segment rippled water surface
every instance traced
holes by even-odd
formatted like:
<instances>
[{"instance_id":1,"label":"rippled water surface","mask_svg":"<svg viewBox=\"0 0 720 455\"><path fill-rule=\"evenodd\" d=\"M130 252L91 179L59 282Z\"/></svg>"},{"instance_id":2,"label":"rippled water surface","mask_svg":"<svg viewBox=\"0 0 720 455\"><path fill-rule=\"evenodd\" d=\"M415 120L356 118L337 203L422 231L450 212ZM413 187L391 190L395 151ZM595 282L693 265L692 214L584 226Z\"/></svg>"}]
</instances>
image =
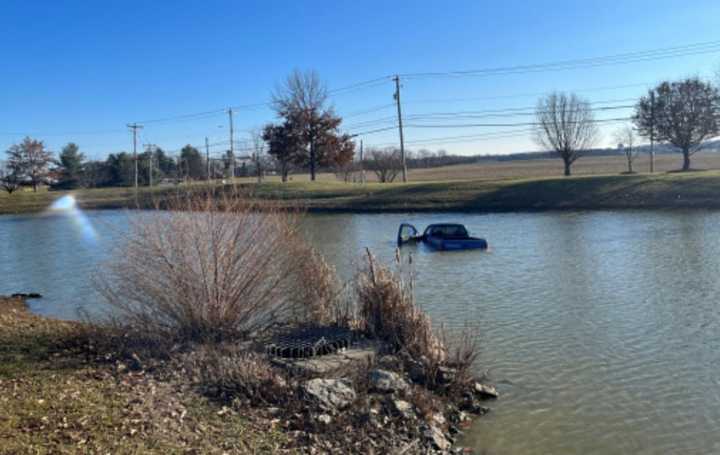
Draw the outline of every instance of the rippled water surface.
<instances>
[{"instance_id":1,"label":"rippled water surface","mask_svg":"<svg viewBox=\"0 0 720 455\"><path fill-rule=\"evenodd\" d=\"M366 246L387 261L394 255L394 238L399 222L410 221L420 228L433 221L463 221L474 234L487 237L493 249L489 252L434 253L422 247L411 247L416 262L418 300L437 322L456 327L469 323L478 328L482 343L481 367L498 386L503 398L492 404L493 412L476 423L463 442L494 454L595 454L720 453L720 330L718 300L720 293L720 213L692 212L603 212L595 213L462 215L334 215L309 217L305 229L312 241L335 263L343 276L349 277ZM66 318L76 317L76 304L96 305L90 278L128 221L121 212L90 212L88 216L98 235L89 239L71 216L0 217L0 294L19 291L39 291L47 297L32 303L32 309L42 314Z\"/></svg>"}]
</instances>

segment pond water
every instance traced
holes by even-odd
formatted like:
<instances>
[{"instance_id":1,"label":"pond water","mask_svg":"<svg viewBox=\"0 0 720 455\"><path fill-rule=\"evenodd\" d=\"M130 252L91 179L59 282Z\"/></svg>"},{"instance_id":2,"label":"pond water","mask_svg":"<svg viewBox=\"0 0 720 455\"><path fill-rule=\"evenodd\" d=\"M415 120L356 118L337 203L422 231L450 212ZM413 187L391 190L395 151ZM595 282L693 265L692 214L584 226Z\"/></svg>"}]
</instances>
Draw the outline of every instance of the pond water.
<instances>
[{"instance_id":1,"label":"pond water","mask_svg":"<svg viewBox=\"0 0 720 455\"><path fill-rule=\"evenodd\" d=\"M414 253L418 301L438 322L454 328L469 324L478 329L482 346L481 367L497 385L503 397L490 405L494 411L476 422L462 442L493 454L595 454L720 453L720 307L720 213L674 211L464 215L328 215L308 217L305 227L308 237L338 268L342 275L349 278L367 246L387 262L394 256L394 238L399 222L408 221L422 228L430 222L461 221L475 234L486 237L492 246L489 252L432 252L420 246L408 248ZM97 301L90 278L127 224L126 212L87 212L87 223L79 222L76 215L0 217L0 294L33 290L46 296L30 304L40 314L64 318L76 318L78 302L91 308Z\"/></svg>"}]
</instances>

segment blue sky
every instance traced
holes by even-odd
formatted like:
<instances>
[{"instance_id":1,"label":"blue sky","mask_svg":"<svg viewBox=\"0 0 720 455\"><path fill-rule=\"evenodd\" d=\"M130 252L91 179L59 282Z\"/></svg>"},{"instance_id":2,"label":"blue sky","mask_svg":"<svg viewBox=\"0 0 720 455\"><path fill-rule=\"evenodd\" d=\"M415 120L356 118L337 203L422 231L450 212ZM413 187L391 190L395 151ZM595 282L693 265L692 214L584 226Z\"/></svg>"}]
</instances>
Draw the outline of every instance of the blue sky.
<instances>
[{"instance_id":1,"label":"blue sky","mask_svg":"<svg viewBox=\"0 0 720 455\"><path fill-rule=\"evenodd\" d=\"M271 90L294 68L317 70L331 89L397 73L438 72L533 64L650 50L720 40L720 2L710 0L688 1L500 1L392 1L292 1L259 2L204 1L102 2L5 0L0 7L0 151L28 134L45 141L52 151L72 140L88 155L97 158L131 148L131 136L125 127L128 122L160 119L268 101ZM409 117L430 113L534 107L539 94L554 90L576 91L590 101L621 105L661 79L698 75L711 78L720 67L720 52L625 64L558 71L490 76L408 78L403 81L403 111ZM445 149L452 153L507 153L538 149L529 133L501 133L524 128L407 128L405 136L410 148ZM146 123L139 142L157 144L170 151L187 143L201 144L208 135L212 143L228 139L227 115L220 112L190 119ZM391 126L392 106L364 114L360 112L392 103L393 83L389 80L333 96L333 103L339 114L350 115L344 123L352 133ZM247 131L273 120L273 112L263 106L235 110L239 141L247 138ZM396 130L363 136L366 145L396 145ZM478 119L471 122L529 122L532 117ZM606 125L602 145L609 145L615 124ZM448 121L428 119L405 122L411 124L444 124ZM623 110L598 113L606 118L629 114ZM456 138L496 132L500 138ZM466 124L467 118L448 122ZM219 155L224 145L211 150Z\"/></svg>"}]
</instances>

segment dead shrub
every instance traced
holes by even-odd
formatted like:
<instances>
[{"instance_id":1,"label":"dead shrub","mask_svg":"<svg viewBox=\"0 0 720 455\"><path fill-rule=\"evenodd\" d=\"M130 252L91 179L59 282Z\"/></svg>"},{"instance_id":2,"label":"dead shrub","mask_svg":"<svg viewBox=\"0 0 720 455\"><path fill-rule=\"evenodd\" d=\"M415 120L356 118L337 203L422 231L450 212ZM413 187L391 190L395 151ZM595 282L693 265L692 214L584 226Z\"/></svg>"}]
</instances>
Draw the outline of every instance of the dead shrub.
<instances>
[{"instance_id":1,"label":"dead shrub","mask_svg":"<svg viewBox=\"0 0 720 455\"><path fill-rule=\"evenodd\" d=\"M442 389L449 394L461 394L474 381L473 368L479 354L477 330L467 327L456 333L451 333L442 328L438 332L434 330L429 316L417 306L414 297L414 282L412 272L407 270L413 260L409 259L407 264L403 263L400 256L396 254L397 271L377 262L368 250L366 267L357 276L356 290L360 315L360 327L370 335L390 343L398 353L404 354L406 368L429 389L436 390Z\"/></svg>"},{"instance_id":2,"label":"dead shrub","mask_svg":"<svg viewBox=\"0 0 720 455\"><path fill-rule=\"evenodd\" d=\"M142 212L131 218L131 229L96 281L98 289L112 308L117 317L135 330L156 336L192 340L219 340L231 337L243 337L263 331L277 322L315 317L323 318L324 295L331 279L317 255L300 236L298 230L299 214L264 203L255 202L230 191L214 192L210 190L191 194L170 195L160 203L155 203L156 210ZM322 287L306 292L316 284L307 278L319 270L323 277Z\"/></svg>"},{"instance_id":3,"label":"dead shrub","mask_svg":"<svg viewBox=\"0 0 720 455\"><path fill-rule=\"evenodd\" d=\"M285 380L278 370L272 366L264 356L235 345L210 345L200 346L185 356L183 364L187 372L202 393L210 397L224 401L230 402L238 398L250 401L255 404L262 404L275 403L288 398L289 389Z\"/></svg>"},{"instance_id":4,"label":"dead shrub","mask_svg":"<svg viewBox=\"0 0 720 455\"><path fill-rule=\"evenodd\" d=\"M367 254L367 266L358 274L356 287L362 328L370 335L391 343L399 350L406 350L413 359L425 359L426 361L439 364L447 359L447 350L442 341L434 332L429 316L416 305L414 297L412 276L408 279L403 278L403 264L398 254L397 258L398 270L394 272L384 265L377 262L368 249Z\"/></svg>"},{"instance_id":5,"label":"dead shrub","mask_svg":"<svg viewBox=\"0 0 720 455\"><path fill-rule=\"evenodd\" d=\"M480 354L480 347L479 336L477 328L466 326L454 333L443 332L444 345L448 347L448 356L445 365L453 369L453 375L449 378L436 378L436 382L443 382L446 390L449 395L457 396L461 395L473 385L476 379L475 372L476 363Z\"/></svg>"},{"instance_id":6,"label":"dead shrub","mask_svg":"<svg viewBox=\"0 0 720 455\"><path fill-rule=\"evenodd\" d=\"M297 288L293 297L297 302L296 307L302 311L301 319L316 325L326 325L343 321L345 316L342 310L342 288L334 267L330 265L320 253L310 248L299 270L299 282L305 284Z\"/></svg>"}]
</instances>

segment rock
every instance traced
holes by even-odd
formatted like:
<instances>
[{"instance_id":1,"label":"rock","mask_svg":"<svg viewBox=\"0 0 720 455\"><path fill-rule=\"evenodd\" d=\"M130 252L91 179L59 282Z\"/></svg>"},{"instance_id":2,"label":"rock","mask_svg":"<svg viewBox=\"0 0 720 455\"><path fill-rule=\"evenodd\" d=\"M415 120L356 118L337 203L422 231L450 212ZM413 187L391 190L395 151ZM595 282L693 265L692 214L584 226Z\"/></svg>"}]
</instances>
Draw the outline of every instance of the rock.
<instances>
[{"instance_id":1,"label":"rock","mask_svg":"<svg viewBox=\"0 0 720 455\"><path fill-rule=\"evenodd\" d=\"M415 415L414 408L412 404L406 401L402 400L392 400L393 411L405 418L410 418Z\"/></svg>"},{"instance_id":2,"label":"rock","mask_svg":"<svg viewBox=\"0 0 720 455\"><path fill-rule=\"evenodd\" d=\"M438 379L441 384L448 384L452 383L456 380L458 372L456 368L453 368L445 366L438 367Z\"/></svg>"},{"instance_id":3,"label":"rock","mask_svg":"<svg viewBox=\"0 0 720 455\"><path fill-rule=\"evenodd\" d=\"M410 379L415 383L420 384L424 384L426 381L426 370L421 362L410 360L406 362L406 370Z\"/></svg>"},{"instance_id":4,"label":"rock","mask_svg":"<svg viewBox=\"0 0 720 455\"><path fill-rule=\"evenodd\" d=\"M446 422L446 420L444 416L440 413L436 413L432 415L432 419L434 423L440 426L443 426Z\"/></svg>"},{"instance_id":5,"label":"rock","mask_svg":"<svg viewBox=\"0 0 720 455\"><path fill-rule=\"evenodd\" d=\"M280 415L282 411L280 408L276 407L268 407L267 410L268 414L275 416Z\"/></svg>"},{"instance_id":6,"label":"rock","mask_svg":"<svg viewBox=\"0 0 720 455\"><path fill-rule=\"evenodd\" d=\"M303 387L306 394L318 403L324 410L332 411L345 408L355 400L357 395L353 388L349 385L347 381L338 379L326 379L319 378L306 381Z\"/></svg>"},{"instance_id":7,"label":"rock","mask_svg":"<svg viewBox=\"0 0 720 455\"><path fill-rule=\"evenodd\" d=\"M317 415L316 418L317 421L326 425L330 424L332 420L332 418L330 415L326 414L319 414L321 415Z\"/></svg>"},{"instance_id":8,"label":"rock","mask_svg":"<svg viewBox=\"0 0 720 455\"><path fill-rule=\"evenodd\" d=\"M384 355L378 359L377 364L383 368L397 368L401 363L400 359L396 356L390 355Z\"/></svg>"},{"instance_id":9,"label":"rock","mask_svg":"<svg viewBox=\"0 0 720 455\"><path fill-rule=\"evenodd\" d=\"M470 420L470 417L467 412L460 410L456 410L458 411L453 411L450 415L450 420L454 423L461 423Z\"/></svg>"},{"instance_id":10,"label":"rock","mask_svg":"<svg viewBox=\"0 0 720 455\"><path fill-rule=\"evenodd\" d=\"M466 411L472 414L478 415L482 415L486 414L491 410L488 408L480 405L475 399L471 398L466 398L461 405L462 410Z\"/></svg>"},{"instance_id":11,"label":"rock","mask_svg":"<svg viewBox=\"0 0 720 455\"><path fill-rule=\"evenodd\" d=\"M478 398L485 399L490 399L488 398L494 399L500 397L495 387L476 382L473 388L473 392Z\"/></svg>"},{"instance_id":12,"label":"rock","mask_svg":"<svg viewBox=\"0 0 720 455\"><path fill-rule=\"evenodd\" d=\"M424 437L428 440L436 450L447 451L452 446L451 442L447 439L445 435L441 430L434 426L431 426L423 432Z\"/></svg>"},{"instance_id":13,"label":"rock","mask_svg":"<svg viewBox=\"0 0 720 455\"><path fill-rule=\"evenodd\" d=\"M42 295L38 293L30 292L32 293L15 293L10 296L14 298L27 299L37 299L42 298Z\"/></svg>"},{"instance_id":14,"label":"rock","mask_svg":"<svg viewBox=\"0 0 720 455\"><path fill-rule=\"evenodd\" d=\"M393 392L406 390L408 386L407 382L398 374L390 371L379 369L375 369L370 372L370 383L371 389L380 392L392 393Z\"/></svg>"}]
</instances>

